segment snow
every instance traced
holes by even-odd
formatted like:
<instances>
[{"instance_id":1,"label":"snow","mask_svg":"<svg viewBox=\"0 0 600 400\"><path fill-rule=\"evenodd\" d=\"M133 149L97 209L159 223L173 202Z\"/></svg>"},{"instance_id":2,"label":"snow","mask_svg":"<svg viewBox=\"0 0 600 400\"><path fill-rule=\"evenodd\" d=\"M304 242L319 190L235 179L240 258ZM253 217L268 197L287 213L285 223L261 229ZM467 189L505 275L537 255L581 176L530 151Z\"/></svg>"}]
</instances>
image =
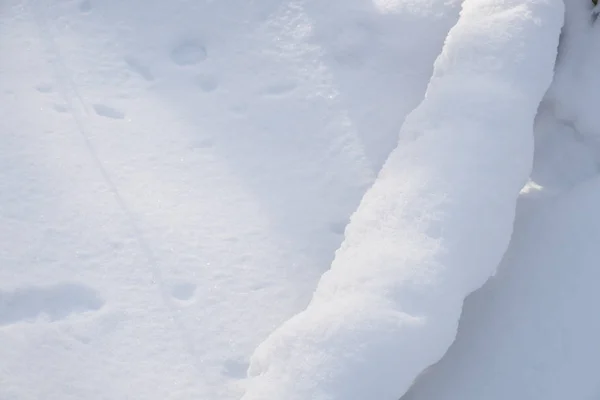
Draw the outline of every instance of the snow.
<instances>
[{"instance_id":1,"label":"snow","mask_svg":"<svg viewBox=\"0 0 600 400\"><path fill-rule=\"evenodd\" d=\"M376 7L368 2L191 2L7 0L0 7L0 85L2 147L0 164L0 398L115 399L119 398L170 399L238 399L243 395L249 358L257 345L277 326L305 307L320 276L328 269L349 217L392 149L405 115L420 102L445 37L458 16L459 2L432 2L430 10ZM410 31L424 37L420 42L394 40Z\"/></svg>"},{"instance_id":2,"label":"snow","mask_svg":"<svg viewBox=\"0 0 600 400\"><path fill-rule=\"evenodd\" d=\"M439 360L453 341L464 298L483 285L498 265L508 245L512 231L516 198L528 179L533 161L533 125L538 106L551 81L564 8L560 1L516 2L467 0L463 4L460 21L450 30L423 101L409 116L400 131L400 143L363 199L346 230L345 240L337 252L330 271L325 273L308 308L282 326L260 345L253 357L249 372L253 379L244 398L248 400L285 399L338 399L393 398L403 394L422 371Z\"/></svg>"},{"instance_id":3,"label":"snow","mask_svg":"<svg viewBox=\"0 0 600 400\"><path fill-rule=\"evenodd\" d=\"M563 15L560 0L279 0L183 1L6 0L0 3L0 372L0 399L241 399L399 399L417 378L406 399L590 398L598 395L595 305L598 181L600 158L597 116L598 29L590 25L590 6L580 1L568 0L553 85L539 104L552 78L556 46ZM497 275L467 299L459 322L463 298L488 280L500 262ZM511 239L517 194L528 178L530 182L520 196ZM535 115L535 156L532 130Z\"/></svg>"},{"instance_id":4,"label":"snow","mask_svg":"<svg viewBox=\"0 0 600 400\"><path fill-rule=\"evenodd\" d=\"M565 27L563 31L554 81L541 106L535 126L536 144L532 182L520 196L513 238L496 276L486 285L467 299L456 340L445 357L419 380L403 400L469 399L531 399L598 398L600 390L596 365L600 355L593 344L598 336L600 327L594 315L600 300L598 291L597 244L600 237L597 208L600 191L598 176L600 157L597 142L598 122L589 106L599 98L593 89L596 78L590 71L599 64L597 30L589 25L589 5L575 1L566 3Z\"/></svg>"},{"instance_id":5,"label":"snow","mask_svg":"<svg viewBox=\"0 0 600 400\"><path fill-rule=\"evenodd\" d=\"M597 362L600 353L594 344L600 332L600 325L595 315L600 298L597 288L599 276L597 243L600 236L597 206L600 196L600 181L595 178L562 195L535 199L524 197L521 201L522 208L529 210L519 218L512 244L495 278L480 291L472 295L466 302L456 341L446 356L421 379L403 400L469 399L531 399L597 398L599 394Z\"/></svg>"}]
</instances>

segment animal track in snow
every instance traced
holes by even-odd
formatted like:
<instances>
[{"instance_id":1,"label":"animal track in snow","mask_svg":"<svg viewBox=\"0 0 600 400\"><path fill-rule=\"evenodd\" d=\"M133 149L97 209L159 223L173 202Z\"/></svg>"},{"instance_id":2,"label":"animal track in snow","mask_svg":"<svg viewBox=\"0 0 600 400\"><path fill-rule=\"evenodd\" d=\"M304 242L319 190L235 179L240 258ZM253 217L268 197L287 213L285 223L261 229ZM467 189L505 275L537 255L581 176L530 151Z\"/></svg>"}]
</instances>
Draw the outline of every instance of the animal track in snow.
<instances>
[{"instance_id":1,"label":"animal track in snow","mask_svg":"<svg viewBox=\"0 0 600 400\"><path fill-rule=\"evenodd\" d=\"M218 82L217 78L211 75L199 75L196 80L197 83L200 88L205 92L211 92L217 89L218 87Z\"/></svg>"},{"instance_id":2,"label":"animal track in snow","mask_svg":"<svg viewBox=\"0 0 600 400\"><path fill-rule=\"evenodd\" d=\"M0 326L13 324L24 321L30 321L44 315L51 321L61 320L72 314L98 310L106 303L95 290L85 285L74 283L63 283L50 286L32 286L22 287L10 292L0 291Z\"/></svg>"},{"instance_id":3,"label":"animal track in snow","mask_svg":"<svg viewBox=\"0 0 600 400\"><path fill-rule=\"evenodd\" d=\"M117 119L123 119L125 115L123 112L112 107L106 105L100 104L93 104L93 108L97 115L108 118Z\"/></svg>"},{"instance_id":4,"label":"animal track in snow","mask_svg":"<svg viewBox=\"0 0 600 400\"><path fill-rule=\"evenodd\" d=\"M264 95L274 97L279 97L284 96L292 92L296 89L297 85L295 82L289 81L281 81L272 84L266 87L263 91Z\"/></svg>"},{"instance_id":5,"label":"animal track in snow","mask_svg":"<svg viewBox=\"0 0 600 400\"><path fill-rule=\"evenodd\" d=\"M81 12L86 13L90 12L92 9L91 1L87 0L85 0L81 2L78 7Z\"/></svg>"},{"instance_id":6,"label":"animal track in snow","mask_svg":"<svg viewBox=\"0 0 600 400\"><path fill-rule=\"evenodd\" d=\"M43 83L39 84L35 87L38 92L43 93L49 93L53 92L53 86L50 84L46 83Z\"/></svg>"},{"instance_id":7,"label":"animal track in snow","mask_svg":"<svg viewBox=\"0 0 600 400\"><path fill-rule=\"evenodd\" d=\"M124 60L132 71L136 73L140 76L147 81L153 81L154 77L152 73L149 68L141 63L133 57L125 57Z\"/></svg>"},{"instance_id":8,"label":"animal track in snow","mask_svg":"<svg viewBox=\"0 0 600 400\"><path fill-rule=\"evenodd\" d=\"M183 282L174 285L171 289L171 293L174 298L178 300L184 301L188 301L192 299L195 293L196 289L196 285L192 283L187 282Z\"/></svg>"},{"instance_id":9,"label":"animal track in snow","mask_svg":"<svg viewBox=\"0 0 600 400\"><path fill-rule=\"evenodd\" d=\"M194 40L184 40L172 48L170 53L171 59L175 64L182 66L187 66L196 64L203 61L207 58L207 52L205 46L199 42Z\"/></svg>"}]
</instances>

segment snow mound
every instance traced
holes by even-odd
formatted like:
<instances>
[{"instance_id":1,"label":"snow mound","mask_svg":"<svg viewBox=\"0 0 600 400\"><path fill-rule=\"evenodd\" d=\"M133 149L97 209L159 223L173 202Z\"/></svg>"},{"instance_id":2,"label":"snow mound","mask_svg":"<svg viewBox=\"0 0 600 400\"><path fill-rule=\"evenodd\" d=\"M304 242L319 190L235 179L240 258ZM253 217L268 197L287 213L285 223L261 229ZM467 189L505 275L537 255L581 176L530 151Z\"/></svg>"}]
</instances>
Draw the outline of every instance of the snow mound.
<instances>
[{"instance_id":1,"label":"snow mound","mask_svg":"<svg viewBox=\"0 0 600 400\"><path fill-rule=\"evenodd\" d=\"M563 14L563 3L557 0L511 1L489 0L466 0L458 24L450 32L435 67L424 101L407 119L401 131L399 146L393 151L372 188L366 194L347 228L345 239L329 271L323 276L308 308L285 323L257 348L249 367L250 383L243 400L395 399L403 394L422 371L440 359L454 339L464 297L481 286L493 274L507 247L512 232L516 199L530 172L533 153L533 123L537 108L551 81Z\"/></svg>"},{"instance_id":2,"label":"snow mound","mask_svg":"<svg viewBox=\"0 0 600 400\"><path fill-rule=\"evenodd\" d=\"M598 267L600 231L600 215L596 212L600 198L600 179L596 177L556 197L539 197L523 196L512 243L496 277L467 300L456 341L441 362L434 367L411 390L403 400L545 399L554 400L569 398L586 399L599 398L597 361L600 357L600 349L595 344L600 333L600 319L589 316L596 315L600 297L598 286L600 275Z\"/></svg>"}]
</instances>

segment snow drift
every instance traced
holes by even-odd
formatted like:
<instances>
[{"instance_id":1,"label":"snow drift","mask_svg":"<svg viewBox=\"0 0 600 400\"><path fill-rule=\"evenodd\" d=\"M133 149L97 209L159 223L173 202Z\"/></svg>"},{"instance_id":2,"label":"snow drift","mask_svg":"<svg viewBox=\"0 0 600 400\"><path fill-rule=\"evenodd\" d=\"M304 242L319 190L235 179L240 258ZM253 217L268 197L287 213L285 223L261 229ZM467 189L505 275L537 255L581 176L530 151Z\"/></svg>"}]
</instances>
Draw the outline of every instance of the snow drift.
<instances>
[{"instance_id":1,"label":"snow drift","mask_svg":"<svg viewBox=\"0 0 600 400\"><path fill-rule=\"evenodd\" d=\"M592 105L598 102L597 70L600 65L598 34L598 25L589 25L592 2L566 1L565 24L561 34L554 80L539 108L535 126L535 156L531 180L520 196L511 244L498 268L498 273L483 287L465 301L456 340L441 361L433 367L412 388L402 400L459 400L592 399L599 398L597 363L600 358L600 348L593 346L600 334L600 320L594 316L600 303L598 258L600 235L600 216L597 210L600 199L600 181L598 177L600 154L595 137L600 130L600 122Z\"/></svg>"},{"instance_id":2,"label":"snow drift","mask_svg":"<svg viewBox=\"0 0 600 400\"><path fill-rule=\"evenodd\" d=\"M556 400L569 398L586 399L598 399L598 363L600 349L593 345L600 334L600 320L595 317L600 298L597 286L600 278L598 242L600 238L600 215L596 212L600 198L600 179L596 177L556 197L542 196L524 196L510 248L499 269L498 275L465 302L465 309L456 341L443 359L414 386L403 400L462 400L539 399Z\"/></svg>"},{"instance_id":3,"label":"snow drift","mask_svg":"<svg viewBox=\"0 0 600 400\"><path fill-rule=\"evenodd\" d=\"M484 283L494 271L507 247L512 231L516 198L529 176L533 153L533 121L538 105L551 81L564 5L558 0L511 1L489 0L466 0L458 24L450 32L435 67L424 101L407 119L401 130L399 146L393 151L372 188L366 194L346 230L346 237L329 271L322 278L308 308L285 323L257 348L249 367L250 383L243 400L396 399L407 390L419 373L440 359L454 339L464 297Z\"/></svg>"}]
</instances>

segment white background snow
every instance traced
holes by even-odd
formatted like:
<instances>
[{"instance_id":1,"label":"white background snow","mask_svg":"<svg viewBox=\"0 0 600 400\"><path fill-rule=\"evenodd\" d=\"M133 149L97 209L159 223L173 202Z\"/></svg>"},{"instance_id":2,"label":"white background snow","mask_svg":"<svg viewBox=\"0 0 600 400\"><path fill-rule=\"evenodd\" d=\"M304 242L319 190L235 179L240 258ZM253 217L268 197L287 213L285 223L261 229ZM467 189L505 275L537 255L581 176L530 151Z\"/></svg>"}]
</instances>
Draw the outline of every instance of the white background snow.
<instances>
[{"instance_id":1,"label":"white background snow","mask_svg":"<svg viewBox=\"0 0 600 400\"><path fill-rule=\"evenodd\" d=\"M0 9L0 400L60 399L363 400L407 400L600 399L598 292L600 125L595 111L600 81L600 26L591 23L591 3L579 0L451 0L236 0L224 1L60 0L1 0Z\"/></svg>"}]
</instances>

